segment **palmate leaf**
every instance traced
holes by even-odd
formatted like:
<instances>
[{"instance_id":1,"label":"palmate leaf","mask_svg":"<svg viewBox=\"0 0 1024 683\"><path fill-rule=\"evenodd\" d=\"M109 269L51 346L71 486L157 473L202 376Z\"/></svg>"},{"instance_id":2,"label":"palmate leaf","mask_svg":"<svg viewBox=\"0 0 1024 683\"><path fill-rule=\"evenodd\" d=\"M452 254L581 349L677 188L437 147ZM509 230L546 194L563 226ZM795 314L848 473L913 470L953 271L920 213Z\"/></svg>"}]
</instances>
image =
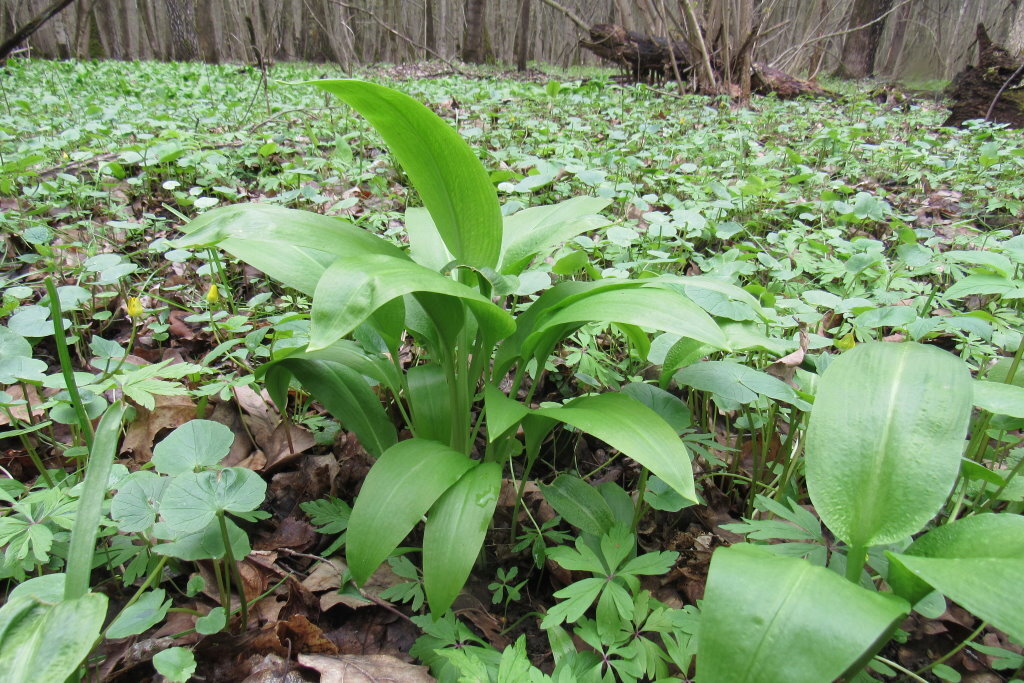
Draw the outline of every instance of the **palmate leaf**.
<instances>
[{"instance_id":1,"label":"palmate leaf","mask_svg":"<svg viewBox=\"0 0 1024 683\"><path fill-rule=\"evenodd\" d=\"M911 607L907 602L890 594L876 593L853 584L834 572L799 559L777 556L749 544L737 544L714 552L705 593L698 638L697 680L702 683L771 683L817 683L834 680L878 648Z\"/></svg>"},{"instance_id":2,"label":"palmate leaf","mask_svg":"<svg viewBox=\"0 0 1024 683\"><path fill-rule=\"evenodd\" d=\"M238 467L230 467L220 471L186 472L175 477L167 487L161 500L161 515L165 524L175 531L185 533L200 531L210 525L219 512L245 513L256 509L264 500L266 493L266 482L254 471Z\"/></svg>"},{"instance_id":3,"label":"palmate leaf","mask_svg":"<svg viewBox=\"0 0 1024 683\"><path fill-rule=\"evenodd\" d=\"M918 531L934 515L949 494L959 470L972 400L971 379L966 364L946 351L914 343L875 343L862 344L834 360L820 379L806 435L806 470L808 489L815 510L832 532L851 546L869 546L895 542Z\"/></svg>"},{"instance_id":4,"label":"palmate leaf","mask_svg":"<svg viewBox=\"0 0 1024 683\"><path fill-rule=\"evenodd\" d=\"M473 151L455 130L423 105L407 95L375 84L351 80L321 80L310 83L337 96L362 114L380 134L418 191L450 253L461 263L478 268L496 268L502 241L502 221L495 188Z\"/></svg>"}]
</instances>

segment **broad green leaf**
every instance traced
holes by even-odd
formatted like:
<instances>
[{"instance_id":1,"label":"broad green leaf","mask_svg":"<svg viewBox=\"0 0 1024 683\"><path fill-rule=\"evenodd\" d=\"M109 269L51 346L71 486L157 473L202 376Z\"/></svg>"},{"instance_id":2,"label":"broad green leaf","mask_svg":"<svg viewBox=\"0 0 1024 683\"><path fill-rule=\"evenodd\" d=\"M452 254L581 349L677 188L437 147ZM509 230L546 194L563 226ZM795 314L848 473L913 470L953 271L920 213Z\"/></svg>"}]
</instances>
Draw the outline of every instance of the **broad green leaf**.
<instances>
[{"instance_id":1,"label":"broad green leaf","mask_svg":"<svg viewBox=\"0 0 1024 683\"><path fill-rule=\"evenodd\" d=\"M287 378L293 375L307 391L317 399L347 429L355 433L360 443L371 455L378 456L397 442L397 431L392 421L364 377L344 364L328 360L310 360L329 350L312 354L301 354L287 357L276 362L266 375L268 386L276 387L270 392L277 404L283 408L287 399Z\"/></svg>"},{"instance_id":2,"label":"broad green leaf","mask_svg":"<svg viewBox=\"0 0 1024 683\"><path fill-rule=\"evenodd\" d=\"M702 289L724 295L730 300L742 303L751 308L763 321L769 321L773 317L761 305L757 298L742 288L729 282L705 275L696 275L694 276L669 276L665 278L666 282L676 287L681 284L683 288L683 293L689 294L696 289Z\"/></svg>"},{"instance_id":3,"label":"broad green leaf","mask_svg":"<svg viewBox=\"0 0 1024 683\"><path fill-rule=\"evenodd\" d=\"M1005 383L1013 364L1013 358L999 358L986 372L984 376L984 381L1001 382ZM1024 364L1020 364L1016 370L1010 384L1020 387L1024 387Z\"/></svg>"},{"instance_id":4,"label":"broad green leaf","mask_svg":"<svg viewBox=\"0 0 1024 683\"><path fill-rule=\"evenodd\" d=\"M933 588L1018 641L1024 639L1024 596L1018 588L1024 572L1024 518L1019 515L989 513L971 516L937 528L924 535L908 547L904 553L886 553L890 560L889 582L895 591L913 603L921 599Z\"/></svg>"},{"instance_id":5,"label":"broad green leaf","mask_svg":"<svg viewBox=\"0 0 1024 683\"><path fill-rule=\"evenodd\" d=\"M457 132L423 105L407 95L375 84L351 80L321 80L311 84L336 95L363 115L380 134L420 195L448 249L459 262L478 268L496 268L502 239L501 215L495 188L475 154Z\"/></svg>"},{"instance_id":6,"label":"broad green leaf","mask_svg":"<svg viewBox=\"0 0 1024 683\"><path fill-rule=\"evenodd\" d=\"M746 543L716 550L712 559L701 612L697 657L697 682L764 683L819 683L833 680L878 649L911 607L903 600L891 595L869 591L848 581L835 572L799 559L778 556Z\"/></svg>"},{"instance_id":7,"label":"broad green leaf","mask_svg":"<svg viewBox=\"0 0 1024 683\"><path fill-rule=\"evenodd\" d=\"M422 266L439 272L449 265L453 260L430 215L429 211L421 207L407 207L405 215L405 225L409 240L409 254L413 261Z\"/></svg>"},{"instance_id":8,"label":"broad green leaf","mask_svg":"<svg viewBox=\"0 0 1024 683\"><path fill-rule=\"evenodd\" d=\"M177 247L219 246L229 253L286 285L311 296L324 270L339 257L366 254L382 254L404 259L404 253L392 244L343 220L314 213L267 204L240 204L214 209L203 214L182 228L188 234L174 243Z\"/></svg>"},{"instance_id":9,"label":"broad green leaf","mask_svg":"<svg viewBox=\"0 0 1024 683\"><path fill-rule=\"evenodd\" d=\"M349 521L346 555L353 578L358 584L362 584L392 552L436 501L470 469L476 465L475 461L441 443L420 439L412 439L395 444L383 453L368 473L354 505Z\"/></svg>"},{"instance_id":10,"label":"broad green leaf","mask_svg":"<svg viewBox=\"0 0 1024 683\"><path fill-rule=\"evenodd\" d=\"M666 421L679 435L692 424L691 413L685 402L674 395L653 385L640 382L633 382L622 387L621 392L631 396L650 408Z\"/></svg>"},{"instance_id":11,"label":"broad green leaf","mask_svg":"<svg viewBox=\"0 0 1024 683\"><path fill-rule=\"evenodd\" d=\"M172 647L156 653L152 660L154 668L169 681L176 683L183 683L189 680L195 672L197 665L192 651L182 647Z\"/></svg>"},{"instance_id":12,"label":"broad green leaf","mask_svg":"<svg viewBox=\"0 0 1024 683\"><path fill-rule=\"evenodd\" d=\"M609 531L615 522L610 506L598 490L577 476L562 473L549 485L541 485L540 489L544 497L554 510L568 522L583 532L599 536Z\"/></svg>"},{"instance_id":13,"label":"broad green leaf","mask_svg":"<svg viewBox=\"0 0 1024 683\"><path fill-rule=\"evenodd\" d=\"M417 437L445 443L451 443L452 421L452 409L447 381L441 366L434 364L426 364L410 368L407 373L408 391L408 401L414 431Z\"/></svg>"},{"instance_id":14,"label":"broad green leaf","mask_svg":"<svg viewBox=\"0 0 1024 683\"><path fill-rule=\"evenodd\" d=\"M63 681L75 673L98 640L107 609L107 596L95 593L87 593L78 598L63 600L51 606L29 598L20 598L6 603L0 610L0 676L7 681Z\"/></svg>"},{"instance_id":15,"label":"broad green leaf","mask_svg":"<svg viewBox=\"0 0 1024 683\"><path fill-rule=\"evenodd\" d=\"M465 302L482 326L498 339L506 337L514 331L515 325L511 316L473 289L409 260L384 256L367 255L362 257L339 259L330 265L318 283L313 303L310 350L323 349L350 332L384 304L396 298L409 294L422 292L440 294Z\"/></svg>"},{"instance_id":16,"label":"broad green leaf","mask_svg":"<svg viewBox=\"0 0 1024 683\"><path fill-rule=\"evenodd\" d=\"M113 462L117 455L122 422L127 406L120 401L110 405L101 419L96 429L89 457L84 485L76 512L68 550L65 591L64 598L69 601L83 598L88 592L98 530ZM35 530L43 530L42 525L33 525Z\"/></svg>"},{"instance_id":17,"label":"broad green leaf","mask_svg":"<svg viewBox=\"0 0 1024 683\"><path fill-rule=\"evenodd\" d=\"M118 489L111 502L110 514L117 524L119 530L125 533L131 533L145 531L155 523L159 508L159 503L171 478L160 476L151 471L137 471L124 478L118 485Z\"/></svg>"},{"instance_id":18,"label":"broad green leaf","mask_svg":"<svg viewBox=\"0 0 1024 683\"><path fill-rule=\"evenodd\" d=\"M167 475L175 475L217 465L229 452L234 440L234 434L226 425L209 420L196 419L185 423L178 427L154 447L152 461L157 471Z\"/></svg>"},{"instance_id":19,"label":"broad green leaf","mask_svg":"<svg viewBox=\"0 0 1024 683\"><path fill-rule=\"evenodd\" d=\"M790 403L804 409L809 407L789 385L768 374L732 361L708 361L690 365L677 372L674 377L676 382L703 391L707 391L742 404L752 403L760 395Z\"/></svg>"},{"instance_id":20,"label":"broad green leaf","mask_svg":"<svg viewBox=\"0 0 1024 683\"><path fill-rule=\"evenodd\" d=\"M172 604L172 600L165 600L165 591L160 588L145 592L134 604L125 609L107 628L105 634L107 638L116 639L141 634L164 619L168 610Z\"/></svg>"},{"instance_id":21,"label":"broad green leaf","mask_svg":"<svg viewBox=\"0 0 1024 683\"><path fill-rule=\"evenodd\" d=\"M1011 277L1014 269L1010 260L1002 254L986 250L951 250L942 254L943 260L952 262L983 266L993 271L1000 276Z\"/></svg>"},{"instance_id":22,"label":"broad green leaf","mask_svg":"<svg viewBox=\"0 0 1024 683\"><path fill-rule=\"evenodd\" d=\"M973 381L973 404L994 414L1003 415L1019 418L1024 418L1024 387L999 382L977 380Z\"/></svg>"},{"instance_id":23,"label":"broad green leaf","mask_svg":"<svg viewBox=\"0 0 1024 683\"><path fill-rule=\"evenodd\" d=\"M950 492L958 472L971 408L972 385L967 365L946 351L914 343L891 343L877 342L859 345L835 359L820 378L806 436L806 472L809 495L819 516L834 534L852 546L870 546L894 542L918 531L937 511Z\"/></svg>"},{"instance_id":24,"label":"broad green leaf","mask_svg":"<svg viewBox=\"0 0 1024 683\"><path fill-rule=\"evenodd\" d=\"M508 397L500 389L489 383L484 386L484 394L488 440L492 442L523 420L529 411L523 404Z\"/></svg>"},{"instance_id":25,"label":"broad green leaf","mask_svg":"<svg viewBox=\"0 0 1024 683\"><path fill-rule=\"evenodd\" d=\"M599 290L578 298L542 321L542 325L527 338L524 348L541 348L564 336L571 330L587 322L623 323L664 332L669 332L701 341L720 348L726 348L725 337L710 316L686 297L670 290L653 287ZM555 330L555 339L551 340L551 330Z\"/></svg>"},{"instance_id":26,"label":"broad green leaf","mask_svg":"<svg viewBox=\"0 0 1024 683\"><path fill-rule=\"evenodd\" d=\"M1009 298L1019 298L1024 297L1024 289L1020 282L996 275L975 274L967 276L950 286L942 295L945 299L956 299L974 294L987 295L993 294Z\"/></svg>"},{"instance_id":27,"label":"broad green leaf","mask_svg":"<svg viewBox=\"0 0 1024 683\"><path fill-rule=\"evenodd\" d=\"M219 512L245 513L254 510L262 504L266 494L266 483L256 472L240 467L232 467L219 471L187 472L176 476L168 486L161 501L161 517L170 528L183 533L196 532L208 527Z\"/></svg>"},{"instance_id":28,"label":"broad green leaf","mask_svg":"<svg viewBox=\"0 0 1024 683\"><path fill-rule=\"evenodd\" d=\"M672 428L652 410L635 399L619 392L578 398L558 408L543 408L532 412L570 425L599 438L648 469L663 480L684 498L696 502L694 482L688 451Z\"/></svg>"},{"instance_id":29,"label":"broad green leaf","mask_svg":"<svg viewBox=\"0 0 1024 683\"><path fill-rule=\"evenodd\" d=\"M501 486L501 467L495 463L482 463L468 471L438 499L429 512L423 538L423 577L425 590L432 614L439 615L447 611L465 583L478 557L497 502Z\"/></svg>"},{"instance_id":30,"label":"broad green leaf","mask_svg":"<svg viewBox=\"0 0 1024 683\"><path fill-rule=\"evenodd\" d=\"M557 204L527 208L505 218L499 271L506 274L520 274L538 254L561 244L582 233L597 229L607 224L608 220L595 214L609 204L611 200L588 197L575 197Z\"/></svg>"},{"instance_id":31,"label":"broad green leaf","mask_svg":"<svg viewBox=\"0 0 1024 683\"><path fill-rule=\"evenodd\" d=\"M154 547L154 553L177 558L186 561L195 561L207 559L219 559L225 556L226 551L219 523L214 522L199 531L182 533L172 529L163 523L157 523L154 527L153 533L156 538L170 540ZM231 548L233 557L239 560L248 556L251 550L247 534L232 521L227 519L228 538Z\"/></svg>"},{"instance_id":32,"label":"broad green leaf","mask_svg":"<svg viewBox=\"0 0 1024 683\"><path fill-rule=\"evenodd\" d=\"M0 325L0 361L12 358L32 358L32 348L28 341L21 335L11 330L5 326Z\"/></svg>"}]
</instances>

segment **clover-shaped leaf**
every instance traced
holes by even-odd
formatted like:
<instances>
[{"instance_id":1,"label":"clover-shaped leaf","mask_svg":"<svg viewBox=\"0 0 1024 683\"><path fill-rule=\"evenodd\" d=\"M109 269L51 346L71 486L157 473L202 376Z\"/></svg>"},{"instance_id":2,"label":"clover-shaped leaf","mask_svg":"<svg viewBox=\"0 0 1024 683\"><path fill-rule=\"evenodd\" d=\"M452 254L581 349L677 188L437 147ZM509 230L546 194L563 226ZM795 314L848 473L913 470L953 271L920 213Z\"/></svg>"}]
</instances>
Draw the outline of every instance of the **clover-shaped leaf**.
<instances>
[{"instance_id":1,"label":"clover-shaped leaf","mask_svg":"<svg viewBox=\"0 0 1024 683\"><path fill-rule=\"evenodd\" d=\"M117 524L120 531L128 533L143 531L150 528L156 520L160 501L170 479L148 471L141 471L131 474L119 483L119 488L111 503L111 516Z\"/></svg>"},{"instance_id":2,"label":"clover-shaped leaf","mask_svg":"<svg viewBox=\"0 0 1024 683\"><path fill-rule=\"evenodd\" d=\"M199 531L207 527L219 512L245 513L254 510L263 502L266 492L266 484L258 474L245 468L232 467L219 471L188 472L176 476L168 486L161 501L161 515L167 526L175 531L185 533Z\"/></svg>"},{"instance_id":3,"label":"clover-shaped leaf","mask_svg":"<svg viewBox=\"0 0 1024 683\"><path fill-rule=\"evenodd\" d=\"M152 462L159 473L170 475L176 475L216 465L228 454L234 439L233 433L227 426L213 421L196 419L189 421L176 429L154 448Z\"/></svg>"},{"instance_id":4,"label":"clover-shaped leaf","mask_svg":"<svg viewBox=\"0 0 1024 683\"><path fill-rule=\"evenodd\" d=\"M153 527L156 538L167 538L171 541L154 546L154 552L186 561L196 561L206 559L219 559L225 556L225 548L219 524L213 523L198 531L183 534L175 532L165 524L159 523ZM247 534L230 520L225 520L231 545L232 557L238 559L246 557L251 551Z\"/></svg>"}]
</instances>

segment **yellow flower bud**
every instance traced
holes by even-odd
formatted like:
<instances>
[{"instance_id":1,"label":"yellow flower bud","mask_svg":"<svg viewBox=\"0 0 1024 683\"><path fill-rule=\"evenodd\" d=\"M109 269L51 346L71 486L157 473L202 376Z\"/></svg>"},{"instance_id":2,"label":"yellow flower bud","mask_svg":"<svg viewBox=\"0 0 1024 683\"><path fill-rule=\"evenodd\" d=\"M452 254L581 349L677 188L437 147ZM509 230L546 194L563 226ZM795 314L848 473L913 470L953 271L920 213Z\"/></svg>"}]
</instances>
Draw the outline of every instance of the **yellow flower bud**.
<instances>
[{"instance_id":1,"label":"yellow flower bud","mask_svg":"<svg viewBox=\"0 0 1024 683\"><path fill-rule=\"evenodd\" d=\"M126 305L127 313L131 318L136 319L143 315L144 309L138 297L130 297L128 300Z\"/></svg>"},{"instance_id":2,"label":"yellow flower bud","mask_svg":"<svg viewBox=\"0 0 1024 683\"><path fill-rule=\"evenodd\" d=\"M211 284L205 296L207 302L212 305L217 303L220 299L218 287L216 284Z\"/></svg>"}]
</instances>

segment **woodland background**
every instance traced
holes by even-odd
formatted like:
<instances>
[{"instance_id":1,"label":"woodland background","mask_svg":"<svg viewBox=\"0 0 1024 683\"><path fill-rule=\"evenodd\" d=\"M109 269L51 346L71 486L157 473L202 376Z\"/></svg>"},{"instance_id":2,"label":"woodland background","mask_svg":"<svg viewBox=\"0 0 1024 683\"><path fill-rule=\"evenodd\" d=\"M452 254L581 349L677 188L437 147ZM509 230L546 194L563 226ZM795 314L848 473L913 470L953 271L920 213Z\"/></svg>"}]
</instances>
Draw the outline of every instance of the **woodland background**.
<instances>
[{"instance_id":1,"label":"woodland background","mask_svg":"<svg viewBox=\"0 0 1024 683\"><path fill-rule=\"evenodd\" d=\"M71 4L31 36L18 53L47 58L100 58L124 60L193 60L260 64L297 60L338 63L347 70L363 64L383 62L400 63L430 59L517 63L524 68L529 59L563 66L597 64L599 60L576 44L587 24L614 23L645 34L688 40L686 9L692 8L705 35L740 21L761 27L753 58L796 74L947 80L974 58L975 25L983 22L992 38L1013 53L1024 51L1024 0L560 0L158 0L0 0L0 35L7 36L45 10L58 4ZM868 30L850 31L867 24Z\"/></svg>"}]
</instances>

